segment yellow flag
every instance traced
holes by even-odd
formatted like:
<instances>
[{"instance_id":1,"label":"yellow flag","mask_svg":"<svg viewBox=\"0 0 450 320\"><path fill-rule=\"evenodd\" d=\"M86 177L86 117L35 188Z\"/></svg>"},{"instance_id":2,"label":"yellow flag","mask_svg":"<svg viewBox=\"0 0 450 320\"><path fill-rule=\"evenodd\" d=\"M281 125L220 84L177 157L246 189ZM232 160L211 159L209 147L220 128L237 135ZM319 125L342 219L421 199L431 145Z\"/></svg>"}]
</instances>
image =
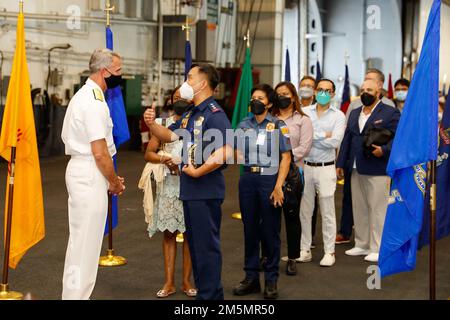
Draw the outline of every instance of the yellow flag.
<instances>
[{"instance_id":1,"label":"yellow flag","mask_svg":"<svg viewBox=\"0 0 450 320\"><path fill-rule=\"evenodd\" d=\"M18 17L16 49L14 58L12 72L6 102L0 139L0 155L10 163L12 147L16 147L16 158L12 222L11 245L9 266L15 269L23 256L29 249L45 237L44 212L40 168L33 111L29 76L26 58L25 43L24 16L21 12ZM7 188L5 206L5 229L7 224L9 184L10 177L8 172Z\"/></svg>"}]
</instances>

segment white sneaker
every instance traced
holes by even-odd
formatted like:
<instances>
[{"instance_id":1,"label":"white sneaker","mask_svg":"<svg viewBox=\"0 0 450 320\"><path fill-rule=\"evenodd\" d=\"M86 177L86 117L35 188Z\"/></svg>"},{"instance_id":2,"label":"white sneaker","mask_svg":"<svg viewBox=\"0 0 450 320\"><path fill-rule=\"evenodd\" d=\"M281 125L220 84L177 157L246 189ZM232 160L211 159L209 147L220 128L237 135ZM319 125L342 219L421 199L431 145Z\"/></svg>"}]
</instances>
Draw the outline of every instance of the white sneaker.
<instances>
[{"instance_id":1,"label":"white sneaker","mask_svg":"<svg viewBox=\"0 0 450 320\"><path fill-rule=\"evenodd\" d=\"M298 260L303 263L307 263L312 261L312 255L311 251L301 251L300 254L300 258Z\"/></svg>"},{"instance_id":2,"label":"white sneaker","mask_svg":"<svg viewBox=\"0 0 450 320\"><path fill-rule=\"evenodd\" d=\"M320 266L325 267L330 267L334 265L335 263L335 254L325 254L323 258L320 263Z\"/></svg>"},{"instance_id":3,"label":"white sneaker","mask_svg":"<svg viewBox=\"0 0 450 320\"><path fill-rule=\"evenodd\" d=\"M361 248L355 247L354 248L346 251L345 250L345 254L349 256L367 256L370 252L367 250Z\"/></svg>"},{"instance_id":4,"label":"white sneaker","mask_svg":"<svg viewBox=\"0 0 450 320\"><path fill-rule=\"evenodd\" d=\"M378 263L379 255L378 253L372 253L368 255L367 255L364 260L368 262Z\"/></svg>"}]
</instances>

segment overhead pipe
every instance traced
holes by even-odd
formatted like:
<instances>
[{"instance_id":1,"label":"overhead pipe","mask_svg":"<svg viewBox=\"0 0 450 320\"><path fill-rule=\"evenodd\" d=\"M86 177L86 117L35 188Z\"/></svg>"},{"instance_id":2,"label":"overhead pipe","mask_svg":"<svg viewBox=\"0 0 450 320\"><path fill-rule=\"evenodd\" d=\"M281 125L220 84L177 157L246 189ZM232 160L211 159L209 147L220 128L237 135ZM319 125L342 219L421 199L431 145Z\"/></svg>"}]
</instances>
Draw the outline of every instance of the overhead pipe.
<instances>
[{"instance_id":1,"label":"overhead pipe","mask_svg":"<svg viewBox=\"0 0 450 320\"><path fill-rule=\"evenodd\" d=\"M52 21L68 21L69 19L73 19L73 16L67 15L61 15L57 13L53 14L24 13L27 20ZM112 23L123 25L127 25L149 27L159 27L159 22L155 21L145 21L140 19L122 18L114 18ZM101 24L105 24L105 19L99 17L81 16L77 18L82 22L87 22ZM19 13L17 12L8 11L5 9L0 12L0 17L5 18L3 19L12 18L16 19ZM169 22L171 23L163 23L163 27L182 27L183 23ZM201 6L196 8L197 9L196 18L190 25L196 25L199 19Z\"/></svg>"},{"instance_id":2,"label":"overhead pipe","mask_svg":"<svg viewBox=\"0 0 450 320\"><path fill-rule=\"evenodd\" d=\"M162 1L158 0L159 17L157 22L134 19L114 18L113 22L116 24L137 26L150 27L158 27L159 31L158 52L158 56L159 68L158 72L159 76L158 85L158 101L160 101L162 82L163 46L163 27L182 27L185 23L164 23L162 11ZM68 15L52 14L47 14L25 13L26 20L55 21L66 21L74 17ZM86 22L102 24L103 25L105 23L104 18L100 18L85 16L79 16L80 22ZM200 1L198 6L196 8L196 15L194 20L188 24L191 26L196 26L200 18L200 13L203 1ZM0 17L6 18L17 18L19 12L12 12L5 10L0 11Z\"/></svg>"}]
</instances>

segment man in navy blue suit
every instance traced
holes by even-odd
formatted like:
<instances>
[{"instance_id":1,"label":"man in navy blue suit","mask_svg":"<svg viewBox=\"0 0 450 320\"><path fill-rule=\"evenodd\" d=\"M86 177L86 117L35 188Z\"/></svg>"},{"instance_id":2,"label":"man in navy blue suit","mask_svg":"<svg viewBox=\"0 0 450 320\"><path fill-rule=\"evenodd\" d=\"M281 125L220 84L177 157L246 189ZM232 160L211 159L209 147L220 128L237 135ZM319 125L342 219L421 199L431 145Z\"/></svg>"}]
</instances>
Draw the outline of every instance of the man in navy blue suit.
<instances>
[{"instance_id":1,"label":"man in navy blue suit","mask_svg":"<svg viewBox=\"0 0 450 320\"><path fill-rule=\"evenodd\" d=\"M383 103L380 99L380 88L374 80L366 80L361 89L361 98L363 106L352 111L349 117L346 132L341 146L337 164L337 174L340 179L344 176L345 163L353 164L351 170L352 201L355 229L355 247L345 253L351 256L365 256L365 260L369 262L378 262L378 256L384 223L389 199L390 181L386 171L393 141L381 146L373 145L369 153L364 146L364 136L370 128L382 128L390 130L395 134L400 117L400 112L396 109Z\"/></svg>"}]
</instances>

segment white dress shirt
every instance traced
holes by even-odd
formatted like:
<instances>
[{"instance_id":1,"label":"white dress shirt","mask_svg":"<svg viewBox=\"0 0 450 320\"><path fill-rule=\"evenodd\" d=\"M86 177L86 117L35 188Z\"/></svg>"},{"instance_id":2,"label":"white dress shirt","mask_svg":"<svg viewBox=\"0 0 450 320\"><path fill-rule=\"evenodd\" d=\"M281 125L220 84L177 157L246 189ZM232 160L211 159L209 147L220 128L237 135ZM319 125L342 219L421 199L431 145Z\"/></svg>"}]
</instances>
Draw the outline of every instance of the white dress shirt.
<instances>
[{"instance_id":1,"label":"white dress shirt","mask_svg":"<svg viewBox=\"0 0 450 320\"><path fill-rule=\"evenodd\" d=\"M361 135L363 131L367 123L367 122L375 110L381 102L380 100L377 105L374 107L370 113L366 115L364 112L364 108L362 109L360 114L358 124L359 122L359 128ZM354 169L358 168L357 167L356 163L356 159L355 158L354 165Z\"/></svg>"},{"instance_id":2,"label":"white dress shirt","mask_svg":"<svg viewBox=\"0 0 450 320\"><path fill-rule=\"evenodd\" d=\"M105 139L111 156L116 155L116 150L113 138L113 122L103 93L100 87L89 78L86 83L75 95L70 102L65 117L62 132L62 139L65 145L66 155L75 156L92 156L91 143L95 141Z\"/></svg>"},{"instance_id":3,"label":"white dress shirt","mask_svg":"<svg viewBox=\"0 0 450 320\"><path fill-rule=\"evenodd\" d=\"M339 148L344 136L346 128L346 118L343 112L333 107L329 107L329 109L322 114L320 118L318 117L317 110L317 104L309 107L303 108L303 110L310 118L313 124L314 135L312 148L309 155L305 160L312 163L326 163L336 161L336 150ZM332 138L326 138L327 132L332 132Z\"/></svg>"}]
</instances>

